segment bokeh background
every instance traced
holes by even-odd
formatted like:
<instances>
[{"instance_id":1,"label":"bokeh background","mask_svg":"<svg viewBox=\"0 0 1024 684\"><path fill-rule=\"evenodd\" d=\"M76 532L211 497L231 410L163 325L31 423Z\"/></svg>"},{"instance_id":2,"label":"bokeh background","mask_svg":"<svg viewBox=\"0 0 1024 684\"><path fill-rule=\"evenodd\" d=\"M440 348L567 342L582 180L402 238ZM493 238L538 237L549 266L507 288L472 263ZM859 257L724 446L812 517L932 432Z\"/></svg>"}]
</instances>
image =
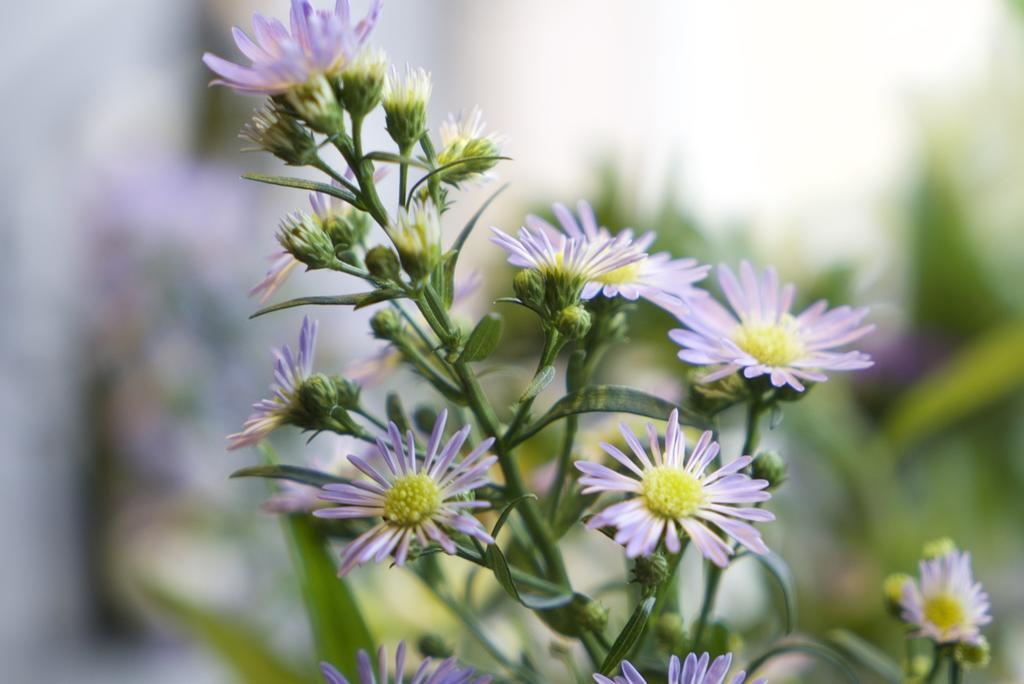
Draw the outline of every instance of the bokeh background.
<instances>
[{"instance_id":1,"label":"bokeh background","mask_svg":"<svg viewBox=\"0 0 1024 684\"><path fill-rule=\"evenodd\" d=\"M768 540L789 561L798 582L801 630L817 636L844 626L898 656L901 630L883 611L878 585L889 571L912 571L923 542L946 534L973 551L976 574L993 596L993 666L971 681L1024 682L1024 230L1024 6L1010 0L726 0L718 2L390 0L374 38L396 62L423 65L435 74L432 122L473 103L482 106L491 127L509 136L502 178L511 182L484 222L513 230L527 210L588 197L608 225L659 229L662 246L709 261L773 263L807 295L871 305L879 331L864 345L879 361L874 370L819 386L765 440L788 459L793 477L774 500L780 518ZM236 133L258 101L213 88L198 57L207 49L232 58L228 26L248 26L251 11L286 15L285 0L184 0L177 2L74 0L64 3L8 3L0 30L4 144L0 206L5 267L0 270L3 472L0 506L0 680L15 682L229 682L238 671L194 639L197 622L181 605L228 615L296 662L308 657L308 635L277 519L261 510L266 484L226 478L259 455L225 452L223 435L236 429L269 380L269 346L294 341L301 312L246 321L256 304L245 292L262 276L277 218L306 202L300 193L246 184L239 173L277 168L266 157L240 153ZM387 642L456 624L443 607L393 572L385 594L375 572L354 575L373 629ZM628 350L604 372L670 394L682 374L663 333L670 322L642 309ZM337 369L378 349L351 314L323 312L319 366ZM718 611L742 626L771 608L772 594L740 570L728 577ZM283 435L273 442L293 460L330 459L341 446L324 438L302 453L299 440ZM347 282L299 274L279 296L346 291ZM573 542L583 578L606 547L581 538ZM491 625L507 642L530 641L521 616ZM480 233L470 246L481 270L502 262ZM468 306L479 313L510 284L499 276ZM176 613L147 594L155 585L182 599ZM487 195L484 188L463 196L453 224ZM414 380L399 373L387 381L415 398ZM726 415L725 448L740 445ZM520 383L510 370L492 382ZM801 676L799 663L779 678Z\"/></svg>"}]
</instances>

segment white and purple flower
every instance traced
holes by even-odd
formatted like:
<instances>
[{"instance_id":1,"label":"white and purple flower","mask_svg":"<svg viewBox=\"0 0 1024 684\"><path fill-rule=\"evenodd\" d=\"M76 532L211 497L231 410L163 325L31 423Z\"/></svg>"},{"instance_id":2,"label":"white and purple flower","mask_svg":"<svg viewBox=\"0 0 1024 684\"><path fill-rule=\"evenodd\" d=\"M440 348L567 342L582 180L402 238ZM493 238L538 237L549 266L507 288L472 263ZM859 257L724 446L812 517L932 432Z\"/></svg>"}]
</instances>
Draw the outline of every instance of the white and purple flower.
<instances>
[{"instance_id":1,"label":"white and purple flower","mask_svg":"<svg viewBox=\"0 0 1024 684\"><path fill-rule=\"evenodd\" d=\"M625 546L627 557L650 556L662 540L670 553L681 551L681 534L687 535L707 558L720 567L726 567L734 548L716 532L715 528L755 553L762 554L768 551L757 529L745 521L763 522L775 520L772 513L761 508L742 506L767 501L770 497L765 480L751 478L740 472L750 464L752 457L746 454L709 474L704 472L720 451L709 430L703 433L687 459L685 455L685 438L678 422L678 411L674 409L668 420L663 454L655 426L648 422L647 429L652 459L634 434L624 423L620 428L623 437L633 453L632 459L612 444L602 443L602 449L631 473L624 475L596 462L577 461L575 465L584 474L580 479L584 494L607 492L626 493L630 497L604 509L588 522L589 528L616 527L615 541Z\"/></svg>"},{"instance_id":2,"label":"white and purple flower","mask_svg":"<svg viewBox=\"0 0 1024 684\"><path fill-rule=\"evenodd\" d=\"M428 658L422 661L410 680L410 684L488 684L492 678L488 676L477 676L473 668L460 668L454 656L443 661L431 670L432 659ZM406 648L404 640L397 647L395 657L395 668L393 678L389 678L387 653L383 645L378 651L378 668L376 674L368 655L363 649L357 653L358 667L358 679L356 684L401 684L405 683L405 658ZM348 680L331 663L321 662L320 668L326 684L350 684Z\"/></svg>"},{"instance_id":3,"label":"white and purple flower","mask_svg":"<svg viewBox=\"0 0 1024 684\"><path fill-rule=\"evenodd\" d=\"M256 12L253 18L254 40L238 27L233 27L233 37L239 49L252 63L248 67L233 63L210 53L203 54L203 62L220 77L212 83L228 86L238 91L279 95L319 77L337 75L357 56L378 18L382 4L382 0L373 0L365 17L353 25L349 0L337 0L333 11L314 9L309 0L292 0L290 16L290 31L277 19L269 19Z\"/></svg>"},{"instance_id":4,"label":"white and purple flower","mask_svg":"<svg viewBox=\"0 0 1024 684\"><path fill-rule=\"evenodd\" d=\"M581 297L588 300L599 295L635 300L642 297L660 306L684 307L689 300L698 296L707 296L692 286L706 276L711 267L699 265L693 258L674 259L668 252L647 254L657 235L652 230L635 239L632 228L625 228L613 236L608 229L599 225L592 207L587 201L580 200L577 205L578 218L565 206L559 203L553 205L552 210L560 225L560 230L540 217L533 215L526 216L526 225L533 231L553 236L562 235L589 245L598 245L611 242L629 245L645 257L596 276L588 282Z\"/></svg>"},{"instance_id":5,"label":"white and purple flower","mask_svg":"<svg viewBox=\"0 0 1024 684\"><path fill-rule=\"evenodd\" d=\"M980 584L973 579L970 554L954 550L945 555L920 562L920 582L911 580L904 584L901 605L902 619L918 628L912 635L930 638L939 643L967 642L976 644L980 637L980 627L991 622L989 597Z\"/></svg>"},{"instance_id":6,"label":"white and purple flower","mask_svg":"<svg viewBox=\"0 0 1024 684\"><path fill-rule=\"evenodd\" d=\"M299 387L312 373L312 365L318 325L314 320L304 317L299 337L299 346L295 355L287 345L273 351L275 359L274 372L274 381L270 387L273 396L261 400L253 405L253 411L243 424L243 431L226 436L229 441L228 449L232 450L255 445L261 441L271 432L287 422Z\"/></svg>"},{"instance_id":7,"label":"white and purple flower","mask_svg":"<svg viewBox=\"0 0 1024 684\"><path fill-rule=\"evenodd\" d=\"M397 426L392 421L389 425L390 446L378 437L377 450L385 468L376 468L358 456L349 456L350 462L372 480L323 486L321 498L341 505L315 511L314 515L324 518L381 518L380 522L350 543L342 553L339 575L345 575L354 567L370 561L380 562L392 554L397 565L404 565L414 539L424 548L433 540L447 553L454 554L457 548L446 529L468 535L488 544L494 541L478 520L467 513L467 509L486 508L489 504L484 501L466 500L464 495L489 483L486 473L497 457L485 455L494 440L490 438L482 442L459 463L455 460L470 434L470 426L462 427L441 449L441 442L447 418L446 410L439 415L427 445L422 463L417 457L413 433L409 431L404 442Z\"/></svg>"},{"instance_id":8,"label":"white and purple flower","mask_svg":"<svg viewBox=\"0 0 1024 684\"><path fill-rule=\"evenodd\" d=\"M712 662L707 652L698 657L695 653L689 653L682 662L678 656L672 655L669 662L667 684L726 684L732 661L731 653L716 657ZM621 665L622 676L611 678L598 674L594 674L594 680L600 684L646 684L646 680L629 661L623 661ZM729 684L743 684L746 678L746 673L741 671L728 680ZM758 679L750 684L765 684L765 679Z\"/></svg>"},{"instance_id":9,"label":"white and purple flower","mask_svg":"<svg viewBox=\"0 0 1024 684\"><path fill-rule=\"evenodd\" d=\"M775 268L767 267L759 279L751 264L745 261L741 263L739 280L725 264L718 267L719 282L731 308L731 312L710 297L691 300L689 307L676 312L678 318L688 329L674 329L669 334L671 339L683 348L677 356L689 364L713 366L712 370L700 380L707 383L740 371L746 379L767 375L774 387L789 386L798 391L806 389L802 381L821 382L828 379L823 371L846 371L866 368L874 364L869 355L856 351L836 351L836 349L859 339L874 329L874 325L860 325L869 309L844 306L829 310L824 299L814 303L796 316L789 313L796 290L791 283L781 287Z\"/></svg>"}]
</instances>

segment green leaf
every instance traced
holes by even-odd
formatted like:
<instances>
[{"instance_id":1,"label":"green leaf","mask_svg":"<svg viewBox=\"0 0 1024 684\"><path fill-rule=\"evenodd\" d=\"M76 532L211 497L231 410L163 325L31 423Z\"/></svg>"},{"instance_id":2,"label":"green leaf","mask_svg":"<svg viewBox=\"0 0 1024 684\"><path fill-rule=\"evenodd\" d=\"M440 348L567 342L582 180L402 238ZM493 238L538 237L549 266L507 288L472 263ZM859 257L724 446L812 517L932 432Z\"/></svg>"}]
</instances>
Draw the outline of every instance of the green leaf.
<instances>
[{"instance_id":1,"label":"green leaf","mask_svg":"<svg viewBox=\"0 0 1024 684\"><path fill-rule=\"evenodd\" d=\"M483 213L498 195L502 193L510 184L506 183L493 192L481 205L473 215L467 222L458 235L452 246L453 251L460 252L463 246Z\"/></svg>"},{"instance_id":2,"label":"green leaf","mask_svg":"<svg viewBox=\"0 0 1024 684\"><path fill-rule=\"evenodd\" d=\"M949 425L998 402L1024 385L1024 322L1018 321L998 328L978 338L941 367L931 373L911 388L895 403L884 425L884 432L895 449L899 451L923 440Z\"/></svg>"},{"instance_id":3,"label":"green leaf","mask_svg":"<svg viewBox=\"0 0 1024 684\"><path fill-rule=\"evenodd\" d=\"M353 594L344 579L338 577L334 563L329 554L325 538L317 529L309 515L282 516L282 524L292 552L292 556L311 627L318 660L331 663L349 677L355 677L357 672L356 655L359 649L374 653L373 640Z\"/></svg>"},{"instance_id":4,"label":"green leaf","mask_svg":"<svg viewBox=\"0 0 1024 684\"><path fill-rule=\"evenodd\" d=\"M480 161L494 161L509 160L512 158L504 156L491 155L489 156L479 156L463 158L437 167L431 170L415 182L410 188L407 195L408 198L412 198L416 190L425 182L451 168L470 163Z\"/></svg>"},{"instance_id":5,"label":"green leaf","mask_svg":"<svg viewBox=\"0 0 1024 684\"><path fill-rule=\"evenodd\" d=\"M613 644L601 666L600 670L601 674L610 675L618 668L623 660L629 658L635 646L643 635L655 603L655 597L650 596L638 605Z\"/></svg>"},{"instance_id":6,"label":"green leaf","mask_svg":"<svg viewBox=\"0 0 1024 684\"><path fill-rule=\"evenodd\" d=\"M351 204L357 204L358 200L350 193L336 186L304 179L251 173L241 176L246 179L267 184L313 191L336 197Z\"/></svg>"},{"instance_id":7,"label":"green leaf","mask_svg":"<svg viewBox=\"0 0 1024 684\"><path fill-rule=\"evenodd\" d=\"M502 317L496 313L489 313L480 320L470 335L464 346L459 361L472 362L483 360L492 354L499 344L502 335L503 323Z\"/></svg>"},{"instance_id":8,"label":"green leaf","mask_svg":"<svg viewBox=\"0 0 1024 684\"><path fill-rule=\"evenodd\" d=\"M261 635L247 628L237 616L222 615L191 603L151 583L144 582L139 586L146 598L183 631L216 654L233 669L240 681L255 684L309 684L315 680L303 676L277 657Z\"/></svg>"},{"instance_id":9,"label":"green leaf","mask_svg":"<svg viewBox=\"0 0 1024 684\"><path fill-rule=\"evenodd\" d=\"M901 667L892 658L876 647L855 634L846 630L839 629L831 632L828 636L829 641L851 658L876 674L890 684L900 684L904 681Z\"/></svg>"},{"instance_id":10,"label":"green leaf","mask_svg":"<svg viewBox=\"0 0 1024 684\"><path fill-rule=\"evenodd\" d=\"M385 404L385 409L388 420L395 423L403 435L410 430L410 421L398 393L394 392L387 393Z\"/></svg>"},{"instance_id":11,"label":"green leaf","mask_svg":"<svg viewBox=\"0 0 1024 684\"><path fill-rule=\"evenodd\" d=\"M430 167L426 163L419 159L411 157L404 157L398 154L382 151L374 151L365 155L365 158L375 161L380 161L397 164L405 164L409 166L426 169Z\"/></svg>"},{"instance_id":12,"label":"green leaf","mask_svg":"<svg viewBox=\"0 0 1024 684\"><path fill-rule=\"evenodd\" d=\"M706 419L682 407L660 398L625 386L609 385L598 385L584 388L564 397L557 402L541 417L517 436L514 441L516 444L526 440L554 421L576 414L590 412L616 412L629 413L661 420L666 420L673 409L679 409L681 422L686 425L709 429Z\"/></svg>"},{"instance_id":13,"label":"green leaf","mask_svg":"<svg viewBox=\"0 0 1024 684\"><path fill-rule=\"evenodd\" d=\"M275 304L261 309L250 315L250 319L274 312L291 308L310 305L346 305L353 306L357 309L379 302L404 297L405 293L399 290L389 289L379 289L370 292L331 296L316 296L302 297Z\"/></svg>"},{"instance_id":14,"label":"green leaf","mask_svg":"<svg viewBox=\"0 0 1024 684\"><path fill-rule=\"evenodd\" d=\"M485 550L484 558L498 582L510 596L529 609L536 611L547 611L563 607L571 603L574 597L573 593L567 593L550 596L542 596L520 592L514 581L506 559L500 548L495 544L489 544Z\"/></svg>"},{"instance_id":15,"label":"green leaf","mask_svg":"<svg viewBox=\"0 0 1024 684\"><path fill-rule=\"evenodd\" d=\"M849 665L841 655L829 646L809 640L782 645L772 648L753 660L744 670L750 678L765 664L776 657L793 653L803 653L827 662L844 675L846 680L855 684L859 684L859 679Z\"/></svg>"},{"instance_id":16,"label":"green leaf","mask_svg":"<svg viewBox=\"0 0 1024 684\"><path fill-rule=\"evenodd\" d=\"M556 371L553 365L547 365L540 369L533 378L528 386L519 399L518 403L524 403L532 400L551 384L556 375Z\"/></svg>"},{"instance_id":17,"label":"green leaf","mask_svg":"<svg viewBox=\"0 0 1024 684\"><path fill-rule=\"evenodd\" d=\"M349 482L347 479L319 471L303 467L288 465L262 465L242 468L232 473L230 478L251 477L257 477L275 479L282 479L318 487L328 484Z\"/></svg>"},{"instance_id":18,"label":"green leaf","mask_svg":"<svg viewBox=\"0 0 1024 684\"><path fill-rule=\"evenodd\" d=\"M783 623L784 634L790 634L795 627L797 611L796 604L796 589L794 579L788 565L782 557L772 551L766 554L758 554L743 552L738 557L749 557L759 562L770 574L775 580L779 587L783 597L785 612Z\"/></svg>"},{"instance_id":19,"label":"green leaf","mask_svg":"<svg viewBox=\"0 0 1024 684\"><path fill-rule=\"evenodd\" d=\"M491 537L496 539L511 513L518 504L528 499L532 499L536 500L537 496L531 493L527 493L512 500L505 506L493 528L491 533Z\"/></svg>"}]
</instances>

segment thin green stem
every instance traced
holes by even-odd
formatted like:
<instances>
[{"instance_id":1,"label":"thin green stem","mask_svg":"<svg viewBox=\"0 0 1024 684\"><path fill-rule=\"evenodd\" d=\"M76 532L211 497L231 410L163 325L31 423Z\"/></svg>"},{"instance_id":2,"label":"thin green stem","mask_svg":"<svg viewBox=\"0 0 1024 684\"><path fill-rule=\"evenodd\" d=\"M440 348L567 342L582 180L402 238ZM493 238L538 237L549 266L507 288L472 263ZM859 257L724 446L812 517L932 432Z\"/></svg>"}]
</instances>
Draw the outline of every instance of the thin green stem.
<instances>
[{"instance_id":1,"label":"thin green stem","mask_svg":"<svg viewBox=\"0 0 1024 684\"><path fill-rule=\"evenodd\" d=\"M407 206L409 199L407 195L408 169L408 164L404 161L400 163L399 172L399 192L398 196L399 205L403 207ZM411 146L400 149L400 154L403 159L408 157L411 152Z\"/></svg>"},{"instance_id":2,"label":"thin green stem","mask_svg":"<svg viewBox=\"0 0 1024 684\"><path fill-rule=\"evenodd\" d=\"M753 456L760 440L760 424L762 416L767 407L758 397L752 398L747 408L746 431L745 439L741 451L741 455L749 455Z\"/></svg>"},{"instance_id":3,"label":"thin green stem","mask_svg":"<svg viewBox=\"0 0 1024 684\"><path fill-rule=\"evenodd\" d=\"M559 352L565 344L565 340L557 330L551 329L545 331L545 343L537 365L534 377L547 366L552 365ZM504 441L511 442L527 417L534 401L535 397L520 403L503 437Z\"/></svg>"},{"instance_id":4,"label":"thin green stem","mask_svg":"<svg viewBox=\"0 0 1024 684\"><path fill-rule=\"evenodd\" d=\"M962 681L962 666L954 659L950 659L949 674L949 684L960 684Z\"/></svg>"},{"instance_id":5,"label":"thin green stem","mask_svg":"<svg viewBox=\"0 0 1024 684\"><path fill-rule=\"evenodd\" d=\"M646 639L648 635L652 633L665 607L667 601L674 591L678 568L687 546L687 540L684 539L681 546L679 553L669 556L669 569L667 577L664 581L657 589L655 596L655 602L648 620L648 627L644 638Z\"/></svg>"},{"instance_id":6,"label":"thin green stem","mask_svg":"<svg viewBox=\"0 0 1024 684\"><path fill-rule=\"evenodd\" d=\"M594 668L599 668L603 662L604 658L598 638L593 632L586 632L579 638L591 661Z\"/></svg>"},{"instance_id":7,"label":"thin green stem","mask_svg":"<svg viewBox=\"0 0 1024 684\"><path fill-rule=\"evenodd\" d=\"M352 117L352 159L347 159L359 184L362 196L367 206L367 211L381 227L386 227L389 221L387 212L377 194L373 177L373 163L363 158L362 131L363 117Z\"/></svg>"},{"instance_id":8,"label":"thin green stem","mask_svg":"<svg viewBox=\"0 0 1024 684\"><path fill-rule=\"evenodd\" d=\"M937 676L941 668L942 663L944 659L944 651L936 644L934 644L933 657L932 666L924 680L926 684L931 684Z\"/></svg>"},{"instance_id":9,"label":"thin green stem","mask_svg":"<svg viewBox=\"0 0 1024 684\"><path fill-rule=\"evenodd\" d=\"M331 177L335 181L358 198L361 194L360 189L354 185L346 178L332 167L318 157L312 164L317 169Z\"/></svg>"},{"instance_id":10,"label":"thin green stem","mask_svg":"<svg viewBox=\"0 0 1024 684\"><path fill-rule=\"evenodd\" d=\"M701 652L701 643L708 620L712 612L718 588L722 574L722 569L713 563L707 565L707 572L704 595L700 612L694 630L691 650L695 652Z\"/></svg>"}]
</instances>

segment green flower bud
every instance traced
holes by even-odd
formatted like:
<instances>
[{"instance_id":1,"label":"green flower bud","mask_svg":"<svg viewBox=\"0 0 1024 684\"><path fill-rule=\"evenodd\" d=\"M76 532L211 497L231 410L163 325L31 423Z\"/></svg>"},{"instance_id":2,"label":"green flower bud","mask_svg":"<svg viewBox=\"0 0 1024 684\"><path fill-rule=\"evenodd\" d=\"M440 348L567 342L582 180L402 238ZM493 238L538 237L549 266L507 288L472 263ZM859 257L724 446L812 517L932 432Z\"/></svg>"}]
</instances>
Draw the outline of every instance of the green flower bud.
<instances>
[{"instance_id":1,"label":"green flower bud","mask_svg":"<svg viewBox=\"0 0 1024 684\"><path fill-rule=\"evenodd\" d=\"M669 577L669 562L663 553L658 551L646 557L639 557L634 561L633 572L634 581L640 584L646 589L652 589L661 585Z\"/></svg>"},{"instance_id":2,"label":"green flower bud","mask_svg":"<svg viewBox=\"0 0 1024 684\"><path fill-rule=\"evenodd\" d=\"M457 142L447 147L438 155L437 161L439 166L461 162L441 172L441 180L453 185L481 176L491 170L497 163L499 159L481 159L481 157L498 157L501 152L500 148L491 138L480 138Z\"/></svg>"},{"instance_id":3,"label":"green flower bud","mask_svg":"<svg viewBox=\"0 0 1024 684\"><path fill-rule=\"evenodd\" d=\"M301 86L289 90L284 97L302 119L315 131L330 135L344 130L343 114L332 88L326 77L321 75L313 78Z\"/></svg>"},{"instance_id":4,"label":"green flower bud","mask_svg":"<svg viewBox=\"0 0 1024 684\"><path fill-rule=\"evenodd\" d=\"M322 218L322 228L330 237L338 254L350 250L355 246L362 244L371 226L371 218L367 213L348 207L338 210L333 210Z\"/></svg>"},{"instance_id":5,"label":"green flower bud","mask_svg":"<svg viewBox=\"0 0 1024 684\"><path fill-rule=\"evenodd\" d=\"M277 233L277 239L283 248L311 269L321 269L332 268L337 261L334 245L329 236L323 229L318 218L300 213L296 213L286 217L282 222Z\"/></svg>"},{"instance_id":6,"label":"green flower bud","mask_svg":"<svg viewBox=\"0 0 1024 684\"><path fill-rule=\"evenodd\" d=\"M536 270L530 269L525 269L517 272L514 278L513 284L516 295L526 305L539 310L543 306L544 300L544 279Z\"/></svg>"},{"instance_id":7,"label":"green flower bud","mask_svg":"<svg viewBox=\"0 0 1024 684\"><path fill-rule=\"evenodd\" d=\"M991 649L989 643L985 637L979 637L977 642L973 643L961 642L956 644L953 651L954 659L963 666L969 668L984 668L990 663L991 655Z\"/></svg>"},{"instance_id":8,"label":"green flower bud","mask_svg":"<svg viewBox=\"0 0 1024 684\"><path fill-rule=\"evenodd\" d=\"M342 87L339 100L354 118L362 118L376 107L381 100L388 61L385 52L378 48L367 48L362 51L351 64L341 74Z\"/></svg>"},{"instance_id":9,"label":"green flower bud","mask_svg":"<svg viewBox=\"0 0 1024 684\"><path fill-rule=\"evenodd\" d=\"M426 131L426 106L430 96L432 86L429 73L422 69L407 69L405 77L400 77L397 71L393 68L385 80L382 97L387 131L401 151L409 150L422 136Z\"/></svg>"},{"instance_id":10,"label":"green flower bud","mask_svg":"<svg viewBox=\"0 0 1024 684\"><path fill-rule=\"evenodd\" d=\"M737 403L745 401L749 396L749 390L740 373L732 374L709 383L702 382L702 378L710 372L709 367L689 367L687 374L689 393L689 402L701 415L712 416Z\"/></svg>"},{"instance_id":11,"label":"green flower bud","mask_svg":"<svg viewBox=\"0 0 1024 684\"><path fill-rule=\"evenodd\" d=\"M387 232L398 252L403 269L414 282L421 281L430 275L441 259L441 236L440 215L433 202L416 200L408 207L399 209L396 220L388 227Z\"/></svg>"},{"instance_id":12,"label":"green flower bud","mask_svg":"<svg viewBox=\"0 0 1024 684\"><path fill-rule=\"evenodd\" d=\"M656 622L654 636L659 649L668 653L677 653L687 651L688 637L682 618L676 613L669 612L661 615Z\"/></svg>"},{"instance_id":13,"label":"green flower bud","mask_svg":"<svg viewBox=\"0 0 1024 684\"><path fill-rule=\"evenodd\" d=\"M945 556L957 550L955 542L950 537L941 537L925 543L922 548L922 557L925 559L932 559Z\"/></svg>"},{"instance_id":14,"label":"green flower bud","mask_svg":"<svg viewBox=\"0 0 1024 684\"><path fill-rule=\"evenodd\" d=\"M773 451L762 451L757 454L752 464L752 476L756 479L768 480L768 490L770 491L778 488L785 480L787 476L787 468L785 462L777 452Z\"/></svg>"},{"instance_id":15,"label":"green flower bud","mask_svg":"<svg viewBox=\"0 0 1024 684\"><path fill-rule=\"evenodd\" d=\"M416 427L421 431L428 434L432 431L437 420L438 413L433 407L427 406L420 406L413 412L413 421Z\"/></svg>"},{"instance_id":16,"label":"green flower bud","mask_svg":"<svg viewBox=\"0 0 1024 684\"><path fill-rule=\"evenodd\" d=\"M317 148L315 140L308 130L292 117L273 106L267 106L255 113L249 122L243 128L239 136L254 143L261 149L271 153L289 165L302 166L312 163L317 157Z\"/></svg>"},{"instance_id":17,"label":"green flower bud","mask_svg":"<svg viewBox=\"0 0 1024 684\"><path fill-rule=\"evenodd\" d=\"M375 337L382 340L392 341L401 335L403 331L403 327L401 317L397 312L390 308L382 308L373 315L370 321L370 327Z\"/></svg>"},{"instance_id":18,"label":"green flower bud","mask_svg":"<svg viewBox=\"0 0 1024 684\"><path fill-rule=\"evenodd\" d=\"M382 245L377 245L369 250L364 259L367 270L375 277L382 280L391 280L396 281L399 279L401 268L398 257L392 248Z\"/></svg>"},{"instance_id":19,"label":"green flower bud","mask_svg":"<svg viewBox=\"0 0 1024 684\"><path fill-rule=\"evenodd\" d=\"M899 618L902 612L901 602L905 585L913 581L911 577L904 573L894 573L889 575L884 579L882 587L885 604L888 611L895 616Z\"/></svg>"},{"instance_id":20,"label":"green flower bud","mask_svg":"<svg viewBox=\"0 0 1024 684\"><path fill-rule=\"evenodd\" d=\"M591 317L588 311L584 307L577 305L564 307L555 318L555 327L561 334L571 340L577 340L585 337L590 328L591 322Z\"/></svg>"},{"instance_id":21,"label":"green flower bud","mask_svg":"<svg viewBox=\"0 0 1024 684\"><path fill-rule=\"evenodd\" d=\"M570 610L573 619L582 631L602 632L607 625L610 610L602 604L592 600L579 598L570 603Z\"/></svg>"},{"instance_id":22,"label":"green flower bud","mask_svg":"<svg viewBox=\"0 0 1024 684\"><path fill-rule=\"evenodd\" d=\"M443 637L437 634L425 634L417 641L417 647L421 654L425 658L435 658L444 659L450 657L454 652L450 644L445 641Z\"/></svg>"}]
</instances>

